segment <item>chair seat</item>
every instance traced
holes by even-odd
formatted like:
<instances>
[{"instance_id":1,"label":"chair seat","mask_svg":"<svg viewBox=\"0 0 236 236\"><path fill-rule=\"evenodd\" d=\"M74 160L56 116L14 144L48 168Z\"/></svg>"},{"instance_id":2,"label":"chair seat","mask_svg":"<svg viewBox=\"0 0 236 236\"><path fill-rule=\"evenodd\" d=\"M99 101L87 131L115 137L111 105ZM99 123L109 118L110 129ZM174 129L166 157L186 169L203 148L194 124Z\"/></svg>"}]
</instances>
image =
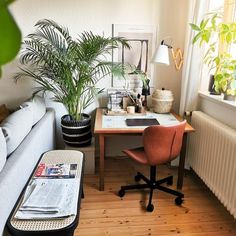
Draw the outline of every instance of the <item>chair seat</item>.
<instances>
[{"instance_id":1,"label":"chair seat","mask_svg":"<svg viewBox=\"0 0 236 236\"><path fill-rule=\"evenodd\" d=\"M138 148L132 149L127 149L123 150L123 152L136 161L142 164L148 164L148 161L143 147Z\"/></svg>"}]
</instances>

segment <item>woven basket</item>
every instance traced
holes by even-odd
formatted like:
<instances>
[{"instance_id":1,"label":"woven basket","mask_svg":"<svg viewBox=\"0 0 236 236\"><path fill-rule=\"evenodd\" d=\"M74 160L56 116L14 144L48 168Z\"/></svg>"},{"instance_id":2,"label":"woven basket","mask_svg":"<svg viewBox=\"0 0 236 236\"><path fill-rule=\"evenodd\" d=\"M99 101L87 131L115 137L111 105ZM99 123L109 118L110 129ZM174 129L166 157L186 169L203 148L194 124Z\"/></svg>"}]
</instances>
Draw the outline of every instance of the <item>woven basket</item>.
<instances>
[{"instance_id":1,"label":"woven basket","mask_svg":"<svg viewBox=\"0 0 236 236\"><path fill-rule=\"evenodd\" d=\"M153 111L157 113L169 113L171 110L174 99L173 98L173 93L169 90L157 90L159 89L155 90L152 96L152 101Z\"/></svg>"}]
</instances>

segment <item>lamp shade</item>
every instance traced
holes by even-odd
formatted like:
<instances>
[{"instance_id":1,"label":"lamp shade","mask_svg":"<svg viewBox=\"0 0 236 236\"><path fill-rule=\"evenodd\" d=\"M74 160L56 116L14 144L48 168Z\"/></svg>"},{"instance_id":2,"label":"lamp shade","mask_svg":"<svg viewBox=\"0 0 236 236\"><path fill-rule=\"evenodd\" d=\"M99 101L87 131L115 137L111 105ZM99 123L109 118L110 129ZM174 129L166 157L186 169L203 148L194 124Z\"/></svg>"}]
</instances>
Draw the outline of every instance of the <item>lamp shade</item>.
<instances>
[{"instance_id":1,"label":"lamp shade","mask_svg":"<svg viewBox=\"0 0 236 236\"><path fill-rule=\"evenodd\" d=\"M169 65L169 59L168 46L163 44L161 44L156 50L153 56L152 61L152 62L162 64Z\"/></svg>"}]
</instances>

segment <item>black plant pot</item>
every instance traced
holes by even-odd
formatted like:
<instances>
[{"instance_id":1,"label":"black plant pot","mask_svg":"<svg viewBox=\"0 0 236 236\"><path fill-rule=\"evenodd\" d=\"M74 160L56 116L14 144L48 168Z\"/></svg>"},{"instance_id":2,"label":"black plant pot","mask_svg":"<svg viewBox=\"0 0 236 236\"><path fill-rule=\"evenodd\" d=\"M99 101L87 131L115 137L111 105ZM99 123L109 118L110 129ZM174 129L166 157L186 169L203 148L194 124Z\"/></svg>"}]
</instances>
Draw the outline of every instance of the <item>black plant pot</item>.
<instances>
[{"instance_id":1,"label":"black plant pot","mask_svg":"<svg viewBox=\"0 0 236 236\"><path fill-rule=\"evenodd\" d=\"M211 95L220 95L220 93L215 90L214 83L214 75L211 74L210 77L208 87L208 91L209 91Z\"/></svg>"},{"instance_id":2,"label":"black plant pot","mask_svg":"<svg viewBox=\"0 0 236 236\"><path fill-rule=\"evenodd\" d=\"M82 114L83 119L79 121L74 120L70 115L66 115L62 116L61 121L61 125L64 142L68 145L76 147L82 147L87 146L91 144L92 137L91 128L91 116L87 114L83 113Z\"/></svg>"}]
</instances>

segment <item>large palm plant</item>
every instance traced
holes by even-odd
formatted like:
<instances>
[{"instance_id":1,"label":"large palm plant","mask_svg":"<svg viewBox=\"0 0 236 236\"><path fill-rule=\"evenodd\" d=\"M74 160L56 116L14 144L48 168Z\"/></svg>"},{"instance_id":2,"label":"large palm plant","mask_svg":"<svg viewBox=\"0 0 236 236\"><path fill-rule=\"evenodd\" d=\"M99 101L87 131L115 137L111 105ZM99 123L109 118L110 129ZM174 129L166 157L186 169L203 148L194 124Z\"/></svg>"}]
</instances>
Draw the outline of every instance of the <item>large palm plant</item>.
<instances>
[{"instance_id":1,"label":"large palm plant","mask_svg":"<svg viewBox=\"0 0 236 236\"><path fill-rule=\"evenodd\" d=\"M124 65L111 63L106 60L106 56L112 52L112 49L117 48L119 43L129 48L129 46L125 40L121 38L107 38L103 36L95 35L91 32L85 32L80 35L78 39L74 40L69 34L68 30L51 20L43 20L37 21L35 33L29 34L24 41L24 47L21 56L21 62L23 65L20 72L16 74L15 78L27 77L36 81L40 86L36 88L35 93L42 92L52 92L54 100L64 104L72 118L80 121L83 110L93 102L96 95L103 91L95 87L98 81L110 74L122 76L124 73Z\"/></svg>"}]
</instances>

